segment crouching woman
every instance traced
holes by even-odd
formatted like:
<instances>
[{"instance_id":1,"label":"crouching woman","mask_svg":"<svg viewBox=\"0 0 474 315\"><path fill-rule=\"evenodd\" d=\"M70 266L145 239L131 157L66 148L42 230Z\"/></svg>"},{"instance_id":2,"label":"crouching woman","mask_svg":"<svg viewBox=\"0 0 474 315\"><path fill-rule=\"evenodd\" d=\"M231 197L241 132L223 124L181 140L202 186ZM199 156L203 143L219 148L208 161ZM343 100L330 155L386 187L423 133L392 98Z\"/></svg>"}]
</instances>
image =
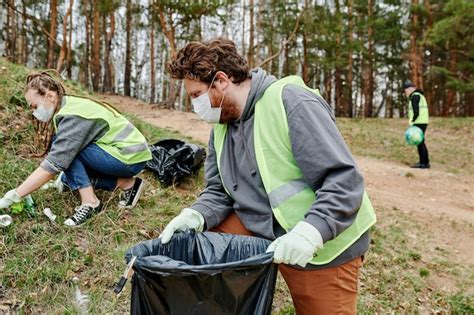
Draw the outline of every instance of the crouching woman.
<instances>
[{"instance_id":1,"label":"crouching woman","mask_svg":"<svg viewBox=\"0 0 474 315\"><path fill-rule=\"evenodd\" d=\"M44 123L52 121L55 133L48 154L37 169L17 188L6 193L0 201L0 208L8 207L39 188L60 173L60 180L71 189L79 192L81 204L75 208L75 213L63 223L68 226L79 226L102 209L102 205L95 193L94 189L114 190L120 188L123 192L120 198L119 207L134 208L144 188L144 181L136 176L144 167L147 161L152 157L145 138L135 126L110 105L85 98L66 95L61 83L46 72L28 75L24 96L32 110L35 118Z\"/></svg>"}]
</instances>

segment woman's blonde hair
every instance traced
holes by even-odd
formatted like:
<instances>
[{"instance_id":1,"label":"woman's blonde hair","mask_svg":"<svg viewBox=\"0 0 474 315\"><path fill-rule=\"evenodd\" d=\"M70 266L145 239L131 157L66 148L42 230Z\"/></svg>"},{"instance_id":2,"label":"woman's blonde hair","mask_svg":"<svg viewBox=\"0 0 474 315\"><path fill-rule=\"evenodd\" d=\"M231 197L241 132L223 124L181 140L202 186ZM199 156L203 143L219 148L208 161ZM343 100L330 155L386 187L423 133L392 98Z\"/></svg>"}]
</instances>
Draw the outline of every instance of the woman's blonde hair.
<instances>
[{"instance_id":1,"label":"woman's blonde hair","mask_svg":"<svg viewBox=\"0 0 474 315\"><path fill-rule=\"evenodd\" d=\"M55 69L49 69L44 71L31 73L26 77L25 94L28 90L32 89L36 90L39 95L44 96L49 91L57 92L57 102L55 112L60 111L63 96L72 94L67 93L67 92L60 75ZM53 130L51 122L43 123L35 119L33 124L35 128L36 134L34 141L36 147L43 145L45 150L40 154L33 154L36 156L45 156L51 147L52 141ZM72 95L77 97L88 99L103 106L112 112L116 116L120 115L120 112L113 106L106 102L83 96ZM55 76L49 74L53 72Z\"/></svg>"},{"instance_id":2,"label":"woman's blonde hair","mask_svg":"<svg viewBox=\"0 0 474 315\"><path fill-rule=\"evenodd\" d=\"M25 92L31 89L36 89L39 95L44 96L48 91L52 91L57 93L59 103L61 102L62 98L66 93L66 90L60 79L56 79L48 72L55 72L59 78L60 77L59 73L54 70L44 70L46 71L32 73L27 76L26 81Z\"/></svg>"}]
</instances>

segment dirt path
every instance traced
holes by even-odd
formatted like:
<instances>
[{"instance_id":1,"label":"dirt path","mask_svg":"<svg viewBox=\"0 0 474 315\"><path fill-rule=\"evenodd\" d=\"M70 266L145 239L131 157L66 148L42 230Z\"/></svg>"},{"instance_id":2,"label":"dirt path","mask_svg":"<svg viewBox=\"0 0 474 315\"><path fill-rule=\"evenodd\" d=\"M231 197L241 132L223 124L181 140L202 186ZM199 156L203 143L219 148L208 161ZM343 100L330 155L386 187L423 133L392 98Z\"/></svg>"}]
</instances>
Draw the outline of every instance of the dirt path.
<instances>
[{"instance_id":1,"label":"dirt path","mask_svg":"<svg viewBox=\"0 0 474 315\"><path fill-rule=\"evenodd\" d=\"M406 165L364 157L356 157L359 166L363 172L367 186L367 190L374 204L375 208L396 209L410 216L421 225L429 241L423 250L427 256L437 248L443 248L450 252L454 261L461 263L474 264L474 255L472 250L474 242L474 176L455 175L434 169L428 170L409 169ZM115 105L121 110L137 115L149 123L162 128L170 128L203 143L207 143L211 125L201 121L194 113L186 113L161 109L152 109L149 105L131 98L104 95L104 98ZM383 225L389 219L379 215L379 224Z\"/></svg>"}]
</instances>

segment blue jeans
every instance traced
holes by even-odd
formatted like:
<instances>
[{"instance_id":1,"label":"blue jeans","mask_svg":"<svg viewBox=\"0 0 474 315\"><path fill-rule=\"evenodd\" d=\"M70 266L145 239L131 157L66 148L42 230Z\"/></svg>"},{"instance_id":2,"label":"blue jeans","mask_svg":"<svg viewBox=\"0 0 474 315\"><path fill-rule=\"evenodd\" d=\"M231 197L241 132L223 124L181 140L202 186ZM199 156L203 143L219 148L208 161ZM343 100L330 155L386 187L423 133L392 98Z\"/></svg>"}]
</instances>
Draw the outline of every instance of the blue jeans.
<instances>
[{"instance_id":1,"label":"blue jeans","mask_svg":"<svg viewBox=\"0 0 474 315\"><path fill-rule=\"evenodd\" d=\"M91 143L84 148L75 158L67 170L65 170L61 180L65 184L72 190L76 190L88 187L92 185L97 189L112 191L117 187L117 178L131 178L140 172L145 166L146 162L128 165L120 161L99 147L98 145Z\"/></svg>"}]
</instances>

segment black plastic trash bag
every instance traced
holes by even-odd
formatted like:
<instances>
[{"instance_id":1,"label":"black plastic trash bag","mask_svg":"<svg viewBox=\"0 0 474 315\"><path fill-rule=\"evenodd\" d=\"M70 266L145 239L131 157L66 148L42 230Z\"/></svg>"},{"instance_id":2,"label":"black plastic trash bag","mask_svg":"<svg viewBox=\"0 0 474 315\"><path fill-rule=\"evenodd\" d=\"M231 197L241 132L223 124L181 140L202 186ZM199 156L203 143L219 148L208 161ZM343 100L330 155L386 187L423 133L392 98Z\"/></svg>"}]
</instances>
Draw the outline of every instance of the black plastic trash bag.
<instances>
[{"instance_id":1,"label":"black plastic trash bag","mask_svg":"<svg viewBox=\"0 0 474 315\"><path fill-rule=\"evenodd\" d=\"M181 180L185 177L197 172L203 164L206 156L206 152L204 148L195 144L183 142L184 141L173 139L167 139L165 140L161 140L150 146L150 149L152 153L152 159L147 162L146 167L154 172L158 178L160 182L166 185L170 185Z\"/></svg>"},{"instance_id":2,"label":"black plastic trash bag","mask_svg":"<svg viewBox=\"0 0 474 315\"><path fill-rule=\"evenodd\" d=\"M196 314L208 315L219 314L270 314L277 273L277 267L272 262L273 253L264 253L270 241L255 237L210 232L198 233L187 231L175 234L169 243L162 245L160 239L146 241L129 249L126 254L127 264L133 256L138 256L133 266L134 272L132 279L131 314L175 314L179 315Z\"/></svg>"}]
</instances>

